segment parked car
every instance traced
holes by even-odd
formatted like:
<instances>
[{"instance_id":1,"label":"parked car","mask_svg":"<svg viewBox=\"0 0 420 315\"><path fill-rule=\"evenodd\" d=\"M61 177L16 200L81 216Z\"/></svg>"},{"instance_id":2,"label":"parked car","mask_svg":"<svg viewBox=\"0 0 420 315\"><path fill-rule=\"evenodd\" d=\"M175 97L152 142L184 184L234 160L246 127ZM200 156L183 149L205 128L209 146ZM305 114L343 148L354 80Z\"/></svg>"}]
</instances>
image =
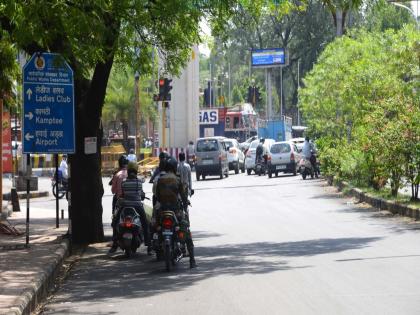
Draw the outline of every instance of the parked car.
<instances>
[{"instance_id":1,"label":"parked car","mask_svg":"<svg viewBox=\"0 0 420 315\"><path fill-rule=\"evenodd\" d=\"M228 158L228 153L224 141L227 138L221 137L209 137L205 138L201 138L197 139L195 149L196 161L195 165L196 175L197 182L202 176L203 181L207 175L215 175L220 176L221 180L224 176L228 177L229 173Z\"/></svg>"},{"instance_id":2,"label":"parked car","mask_svg":"<svg viewBox=\"0 0 420 315\"><path fill-rule=\"evenodd\" d=\"M268 165L268 176L270 179L274 173L277 178L279 172L287 173L291 173L296 176L298 169L301 156L296 145L290 141L285 141L281 142L277 142L272 145L270 149L270 153Z\"/></svg>"},{"instance_id":3,"label":"parked car","mask_svg":"<svg viewBox=\"0 0 420 315\"><path fill-rule=\"evenodd\" d=\"M246 154L245 161L245 167L248 175L251 175L252 171L256 172L255 171L255 170L256 149L260 141L259 139L252 141ZM270 151L271 145L276 141L272 139L265 139L264 146L265 147L267 152L269 153Z\"/></svg>"},{"instance_id":4,"label":"parked car","mask_svg":"<svg viewBox=\"0 0 420 315\"><path fill-rule=\"evenodd\" d=\"M294 143L296 146L299 152L301 152L302 149L305 141L305 138L301 137L297 137L299 138L293 138L289 140Z\"/></svg>"},{"instance_id":5,"label":"parked car","mask_svg":"<svg viewBox=\"0 0 420 315\"><path fill-rule=\"evenodd\" d=\"M232 139L228 138L223 141L228 151L228 162L229 170L234 170L236 175L237 174L238 174L240 169L244 174L245 170L245 157L244 153L240 149L238 141L236 139Z\"/></svg>"}]
</instances>

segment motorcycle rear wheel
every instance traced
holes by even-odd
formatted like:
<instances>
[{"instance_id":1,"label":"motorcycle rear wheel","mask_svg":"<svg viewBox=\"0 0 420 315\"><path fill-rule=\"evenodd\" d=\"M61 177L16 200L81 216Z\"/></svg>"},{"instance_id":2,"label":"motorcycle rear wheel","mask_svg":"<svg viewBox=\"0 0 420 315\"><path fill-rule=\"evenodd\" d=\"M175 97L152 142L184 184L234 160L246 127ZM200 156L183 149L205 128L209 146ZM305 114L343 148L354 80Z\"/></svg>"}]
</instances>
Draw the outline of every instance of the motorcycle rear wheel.
<instances>
[{"instance_id":1,"label":"motorcycle rear wheel","mask_svg":"<svg viewBox=\"0 0 420 315\"><path fill-rule=\"evenodd\" d=\"M306 172L303 172L302 175L303 180L307 179L306 178Z\"/></svg>"},{"instance_id":2,"label":"motorcycle rear wheel","mask_svg":"<svg viewBox=\"0 0 420 315\"><path fill-rule=\"evenodd\" d=\"M126 248L128 249L125 249L125 256L126 258L130 258L132 254L132 252L130 248Z\"/></svg>"}]
</instances>

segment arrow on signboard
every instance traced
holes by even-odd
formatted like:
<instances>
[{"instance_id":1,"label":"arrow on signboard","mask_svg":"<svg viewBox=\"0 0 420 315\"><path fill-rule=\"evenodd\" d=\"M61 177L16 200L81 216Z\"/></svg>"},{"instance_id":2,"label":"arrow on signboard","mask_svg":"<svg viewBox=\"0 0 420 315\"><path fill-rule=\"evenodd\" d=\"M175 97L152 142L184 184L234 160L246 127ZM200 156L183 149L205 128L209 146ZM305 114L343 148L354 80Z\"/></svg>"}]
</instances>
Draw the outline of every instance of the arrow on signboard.
<instances>
[{"instance_id":1,"label":"arrow on signboard","mask_svg":"<svg viewBox=\"0 0 420 315\"><path fill-rule=\"evenodd\" d=\"M28 142L29 141L35 137L33 136L28 133L26 133L25 138Z\"/></svg>"},{"instance_id":2,"label":"arrow on signboard","mask_svg":"<svg viewBox=\"0 0 420 315\"><path fill-rule=\"evenodd\" d=\"M31 99L32 91L29 87L27 91L26 92L26 93L28 97L28 101L29 100Z\"/></svg>"},{"instance_id":3,"label":"arrow on signboard","mask_svg":"<svg viewBox=\"0 0 420 315\"><path fill-rule=\"evenodd\" d=\"M30 119L28 120L32 120L33 116L32 112L28 112L30 113L24 115L26 116L25 117Z\"/></svg>"}]
</instances>

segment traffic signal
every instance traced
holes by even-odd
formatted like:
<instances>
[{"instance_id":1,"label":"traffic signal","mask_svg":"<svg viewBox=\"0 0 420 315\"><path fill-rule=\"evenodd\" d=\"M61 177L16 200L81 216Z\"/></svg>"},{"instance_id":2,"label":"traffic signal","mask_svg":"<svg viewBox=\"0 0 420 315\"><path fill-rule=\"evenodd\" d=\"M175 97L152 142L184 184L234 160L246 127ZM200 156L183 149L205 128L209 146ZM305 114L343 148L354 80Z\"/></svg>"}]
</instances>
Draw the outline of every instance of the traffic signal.
<instances>
[{"instance_id":1,"label":"traffic signal","mask_svg":"<svg viewBox=\"0 0 420 315\"><path fill-rule=\"evenodd\" d=\"M159 89L158 101L170 101L171 99L171 94L169 93L172 88L171 84L172 80L173 79L164 78L160 79L159 79L158 83Z\"/></svg>"}]
</instances>

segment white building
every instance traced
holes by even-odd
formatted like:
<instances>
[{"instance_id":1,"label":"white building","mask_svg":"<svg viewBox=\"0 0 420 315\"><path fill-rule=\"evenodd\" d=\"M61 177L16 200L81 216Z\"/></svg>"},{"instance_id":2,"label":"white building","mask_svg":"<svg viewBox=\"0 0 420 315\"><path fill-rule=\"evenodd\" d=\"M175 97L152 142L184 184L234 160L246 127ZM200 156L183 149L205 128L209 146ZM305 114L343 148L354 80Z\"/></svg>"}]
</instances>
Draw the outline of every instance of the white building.
<instances>
[{"instance_id":1,"label":"white building","mask_svg":"<svg viewBox=\"0 0 420 315\"><path fill-rule=\"evenodd\" d=\"M173 77L172 85L170 106L167 112L167 125L165 139L162 136L162 105L159 110L160 117L159 122L159 139L160 147L171 148L185 148L190 140L195 141L199 136L199 53L198 46L194 46L192 50L191 58L185 69L184 68L178 77Z\"/></svg>"}]
</instances>

